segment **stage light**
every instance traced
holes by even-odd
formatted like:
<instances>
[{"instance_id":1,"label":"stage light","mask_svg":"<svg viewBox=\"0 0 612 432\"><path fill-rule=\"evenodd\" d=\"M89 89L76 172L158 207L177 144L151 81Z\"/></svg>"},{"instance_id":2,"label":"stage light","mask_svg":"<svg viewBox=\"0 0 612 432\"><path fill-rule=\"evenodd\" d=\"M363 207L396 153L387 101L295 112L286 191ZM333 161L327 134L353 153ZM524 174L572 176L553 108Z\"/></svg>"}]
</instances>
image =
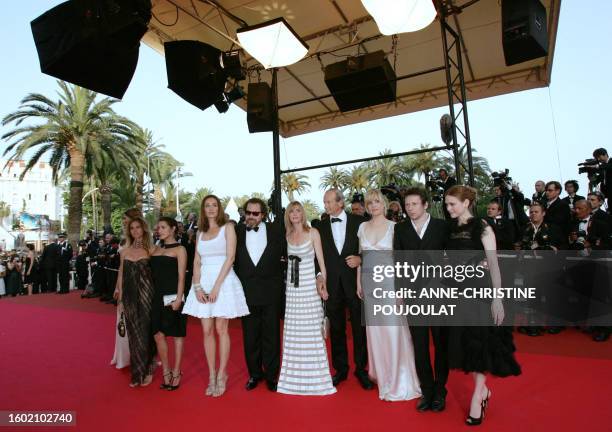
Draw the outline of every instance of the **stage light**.
<instances>
[{"instance_id":1,"label":"stage light","mask_svg":"<svg viewBox=\"0 0 612 432\"><path fill-rule=\"evenodd\" d=\"M228 92L224 92L221 98L214 103L215 107L219 113L224 113L228 111L230 105L235 101L244 97L245 95L244 89L240 85L236 85Z\"/></svg>"},{"instance_id":2,"label":"stage light","mask_svg":"<svg viewBox=\"0 0 612 432\"><path fill-rule=\"evenodd\" d=\"M417 31L423 29L433 22L437 14L432 0L362 0L362 4L367 11L374 19L382 35L392 35L400 33Z\"/></svg>"},{"instance_id":3,"label":"stage light","mask_svg":"<svg viewBox=\"0 0 612 432\"><path fill-rule=\"evenodd\" d=\"M246 79L245 73L245 69L242 64L240 56L240 51L236 50L222 53L221 58L221 65L225 72L226 76L233 78L238 81Z\"/></svg>"},{"instance_id":4,"label":"stage light","mask_svg":"<svg viewBox=\"0 0 612 432\"><path fill-rule=\"evenodd\" d=\"M287 66L295 63L302 59L308 52L309 47L282 17L253 26L242 28L237 30L237 37L242 47L253 57L267 69Z\"/></svg>"}]
</instances>

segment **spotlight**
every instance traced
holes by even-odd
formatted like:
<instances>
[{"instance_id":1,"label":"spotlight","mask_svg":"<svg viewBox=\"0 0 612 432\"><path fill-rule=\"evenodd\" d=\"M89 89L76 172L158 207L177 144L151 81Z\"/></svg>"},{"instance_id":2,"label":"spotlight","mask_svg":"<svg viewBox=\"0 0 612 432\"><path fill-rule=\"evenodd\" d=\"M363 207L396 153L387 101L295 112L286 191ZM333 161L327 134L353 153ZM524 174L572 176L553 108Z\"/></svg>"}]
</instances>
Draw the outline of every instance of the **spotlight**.
<instances>
[{"instance_id":1,"label":"spotlight","mask_svg":"<svg viewBox=\"0 0 612 432\"><path fill-rule=\"evenodd\" d=\"M233 78L238 81L246 79L245 70L242 64L240 56L240 51L236 50L222 53L221 58L221 65L225 72L226 76Z\"/></svg>"},{"instance_id":2,"label":"spotlight","mask_svg":"<svg viewBox=\"0 0 612 432\"><path fill-rule=\"evenodd\" d=\"M227 112L229 109L229 104L224 98L220 100L219 100L214 103L214 105L218 112L222 114L223 113Z\"/></svg>"},{"instance_id":3,"label":"spotlight","mask_svg":"<svg viewBox=\"0 0 612 432\"><path fill-rule=\"evenodd\" d=\"M226 93L225 92L225 97L228 103L230 103L230 104L239 99L242 99L245 95L244 89L240 86L236 85L233 89Z\"/></svg>"},{"instance_id":4,"label":"spotlight","mask_svg":"<svg viewBox=\"0 0 612 432\"><path fill-rule=\"evenodd\" d=\"M307 54L309 47L299 36L287 22L281 17L253 26L241 28L237 30L237 36L240 43L245 50L261 64L267 69L287 66L298 62Z\"/></svg>"}]
</instances>

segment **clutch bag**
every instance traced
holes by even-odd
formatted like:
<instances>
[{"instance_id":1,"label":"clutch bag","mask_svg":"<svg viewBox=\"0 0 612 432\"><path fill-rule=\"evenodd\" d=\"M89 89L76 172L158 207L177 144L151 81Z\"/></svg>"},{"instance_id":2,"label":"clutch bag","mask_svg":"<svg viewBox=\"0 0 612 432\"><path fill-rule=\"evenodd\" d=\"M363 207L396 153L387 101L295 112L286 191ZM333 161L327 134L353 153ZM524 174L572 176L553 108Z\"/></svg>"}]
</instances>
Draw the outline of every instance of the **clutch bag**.
<instances>
[{"instance_id":1,"label":"clutch bag","mask_svg":"<svg viewBox=\"0 0 612 432\"><path fill-rule=\"evenodd\" d=\"M326 311L325 302L323 302L324 307L324 311L323 318L321 325L321 330L322 336L325 340L329 337L330 329L330 324L329 319L326 314Z\"/></svg>"},{"instance_id":2,"label":"clutch bag","mask_svg":"<svg viewBox=\"0 0 612 432\"><path fill-rule=\"evenodd\" d=\"M120 319L117 325L117 330L120 337L125 337L126 331L125 321L123 312L121 312Z\"/></svg>"},{"instance_id":3,"label":"clutch bag","mask_svg":"<svg viewBox=\"0 0 612 432\"><path fill-rule=\"evenodd\" d=\"M168 295L164 295L163 298L163 305L166 306L170 306L177 298L177 294L172 294ZM184 302L184 297L183 295L182 302Z\"/></svg>"}]
</instances>

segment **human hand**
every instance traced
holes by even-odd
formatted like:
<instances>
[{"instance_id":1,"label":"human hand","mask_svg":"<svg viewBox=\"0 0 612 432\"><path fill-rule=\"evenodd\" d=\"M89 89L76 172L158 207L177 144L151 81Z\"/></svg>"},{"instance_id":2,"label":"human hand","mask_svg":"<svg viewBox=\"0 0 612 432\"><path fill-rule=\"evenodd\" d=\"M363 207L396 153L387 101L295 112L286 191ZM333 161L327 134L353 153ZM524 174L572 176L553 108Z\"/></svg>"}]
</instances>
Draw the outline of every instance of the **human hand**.
<instances>
[{"instance_id":1,"label":"human hand","mask_svg":"<svg viewBox=\"0 0 612 432\"><path fill-rule=\"evenodd\" d=\"M503 322L505 314L503 305L501 299L494 299L491 305L491 307L492 317L495 325L501 325Z\"/></svg>"},{"instance_id":2,"label":"human hand","mask_svg":"<svg viewBox=\"0 0 612 432\"><path fill-rule=\"evenodd\" d=\"M217 300L219 293L220 290L218 286L215 286L211 292L212 293L208 294L208 301L212 303L213 303Z\"/></svg>"},{"instance_id":3,"label":"human hand","mask_svg":"<svg viewBox=\"0 0 612 432\"><path fill-rule=\"evenodd\" d=\"M119 292L116 288L113 293L113 299L115 300L119 300Z\"/></svg>"},{"instance_id":4,"label":"human hand","mask_svg":"<svg viewBox=\"0 0 612 432\"><path fill-rule=\"evenodd\" d=\"M195 292L196 298L199 302L203 303L207 303L208 301L207 295L205 294L201 288L197 288Z\"/></svg>"},{"instance_id":5,"label":"human hand","mask_svg":"<svg viewBox=\"0 0 612 432\"><path fill-rule=\"evenodd\" d=\"M361 257L354 255L349 255L351 256L347 256L345 260L347 265L351 268L357 268L360 264L361 266Z\"/></svg>"},{"instance_id":6,"label":"human hand","mask_svg":"<svg viewBox=\"0 0 612 432\"><path fill-rule=\"evenodd\" d=\"M358 284L356 293L359 299L363 300L364 297L363 292L362 286L359 284Z\"/></svg>"},{"instance_id":7,"label":"human hand","mask_svg":"<svg viewBox=\"0 0 612 432\"><path fill-rule=\"evenodd\" d=\"M182 302L177 296L177 298L173 303L172 301L171 305L170 305L173 311L177 311L180 310L182 303Z\"/></svg>"},{"instance_id":8,"label":"human hand","mask_svg":"<svg viewBox=\"0 0 612 432\"><path fill-rule=\"evenodd\" d=\"M324 301L328 300L329 296L325 285L324 282L319 290L319 294L323 301L324 299Z\"/></svg>"}]
</instances>

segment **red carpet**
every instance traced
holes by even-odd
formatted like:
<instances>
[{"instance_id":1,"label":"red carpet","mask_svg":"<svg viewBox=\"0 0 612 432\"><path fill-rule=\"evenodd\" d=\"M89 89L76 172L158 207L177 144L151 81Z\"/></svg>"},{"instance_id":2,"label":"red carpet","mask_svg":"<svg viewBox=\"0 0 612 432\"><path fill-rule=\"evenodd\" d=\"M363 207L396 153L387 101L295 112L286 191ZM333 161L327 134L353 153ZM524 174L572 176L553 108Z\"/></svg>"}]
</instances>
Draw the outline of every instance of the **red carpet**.
<instances>
[{"instance_id":1,"label":"red carpet","mask_svg":"<svg viewBox=\"0 0 612 432\"><path fill-rule=\"evenodd\" d=\"M378 400L376 391L364 392L353 377L340 386L337 394L324 397L303 397L272 394L262 385L248 393L243 387L247 379L239 323L234 323L231 328L232 346L227 394L220 398L204 397L208 373L204 362L201 329L197 320L190 321L183 365L184 378L181 387L176 393L158 390L161 374L158 370L154 384L145 388L129 389L129 370L119 371L109 365L114 346L115 309L96 300L81 300L77 292L64 296L49 294L0 300L0 410L67 410L76 412L76 427L64 428L53 427L19 428L14 430L146 431L274 431L278 430L305 431L435 430L440 431L474 430L462 425L468 407L472 381L471 376L456 372L451 373L448 386L447 409L442 413L416 413L414 401L389 403ZM523 432L547 430L576 431L612 430L612 389L612 341L598 344L576 330L568 330L560 334L531 338L517 334L518 358L523 368L523 376L506 379L490 379L489 384L493 393L485 421L479 430Z\"/></svg>"}]
</instances>

